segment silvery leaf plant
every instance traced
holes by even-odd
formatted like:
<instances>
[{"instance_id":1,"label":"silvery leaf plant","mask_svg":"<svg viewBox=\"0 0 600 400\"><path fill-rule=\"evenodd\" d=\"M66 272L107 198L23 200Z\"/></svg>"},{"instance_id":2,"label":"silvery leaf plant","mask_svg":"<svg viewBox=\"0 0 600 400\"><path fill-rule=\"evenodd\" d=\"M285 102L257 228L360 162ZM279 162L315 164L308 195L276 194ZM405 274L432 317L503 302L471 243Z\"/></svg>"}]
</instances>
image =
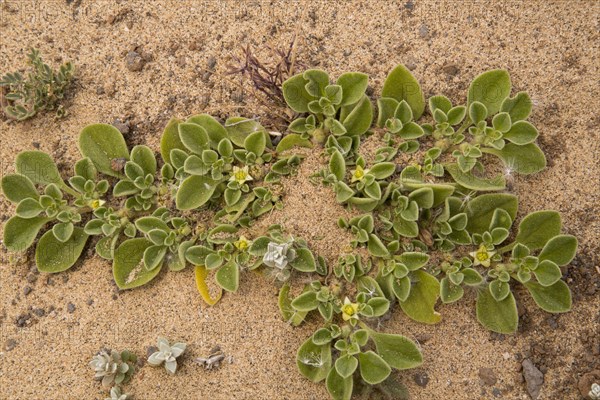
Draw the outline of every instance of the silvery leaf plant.
<instances>
[{"instance_id":1,"label":"silvery leaf plant","mask_svg":"<svg viewBox=\"0 0 600 400\"><path fill-rule=\"evenodd\" d=\"M571 292L561 276L577 252L577 238L563 232L560 214L550 209L519 215L517 198L506 185L513 173L530 174L543 170L547 160L535 141L539 133L527 119L533 107L524 91L511 96L510 74L503 70L486 71L471 82L466 99L455 104L442 94L426 99L416 78L401 64L386 77L380 96L373 101L365 94L369 78L361 72L342 73L334 82L326 72L312 69L289 78L281 86L285 100L297 116L276 146L271 135L257 120L234 116L221 123L207 114L169 121L162 136L159 159L151 148L140 144L129 150L121 133L110 125L96 124L84 128L78 140L83 159L75 164L73 177L65 181L50 156L34 150L18 154L14 173L3 176L2 191L16 206L16 214L4 226L4 244L10 251L22 251L33 245L42 229L46 232L37 240L36 263L42 272L58 272L70 268L77 261L91 236L97 236L96 253L112 262L115 280L120 289L132 289L152 281L164 269L179 271L194 264L197 289L208 305L215 305L225 292L237 292L247 271L261 272L281 287L278 301L283 320L296 327L314 315L323 323L296 352L299 372L313 382L324 381L332 400L349 400L354 394L368 397L371 392L398 399L406 397L406 390L393 371L417 367L424 361L419 347L405 335L378 332L380 319L400 310L418 323L433 324L442 321L442 305L459 301L464 295L476 298L476 318L487 329L507 335L518 329L517 295L527 294L545 312L560 313L571 310ZM323 153L325 164L312 177L314 183L329 185L337 202L353 210L352 218L339 218L338 226L353 233L347 251L330 264L310 249L310 243L277 224L256 234L252 224L264 215L285 206L281 178L295 173L304 156L297 148L312 148ZM175 372L177 353L165 342L153 361ZM373 151L362 146L366 139L381 145Z\"/></svg>"}]
</instances>

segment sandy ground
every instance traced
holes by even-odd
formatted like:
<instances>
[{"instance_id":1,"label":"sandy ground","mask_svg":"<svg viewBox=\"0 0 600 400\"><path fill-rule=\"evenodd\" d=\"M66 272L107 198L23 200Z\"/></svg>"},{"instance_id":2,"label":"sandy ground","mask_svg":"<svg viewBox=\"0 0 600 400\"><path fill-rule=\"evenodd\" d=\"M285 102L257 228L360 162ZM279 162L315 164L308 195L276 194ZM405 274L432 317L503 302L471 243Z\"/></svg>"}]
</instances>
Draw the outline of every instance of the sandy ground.
<instances>
[{"instance_id":1,"label":"sandy ground","mask_svg":"<svg viewBox=\"0 0 600 400\"><path fill-rule=\"evenodd\" d=\"M151 1L145 2L65 0L61 1L0 1L0 71L7 72L23 65L27 48L34 45L54 64L71 59L79 70L68 117L56 122L49 113L24 123L0 121L1 174L12 172L15 153L37 147L52 154L65 171L77 158L76 136L88 123L122 121L129 125L128 143L145 143L157 151L161 131L171 115L184 116L205 111L221 117L238 113L259 117L268 126L265 111L248 90L223 77L229 57L240 54L240 45L251 44L262 55L266 46L285 46L298 33L298 58L306 65L324 68L334 76L355 69L370 74L374 95L378 95L387 72L397 63L406 63L420 80L427 95L443 92L456 102L463 102L471 78L489 68L507 68L511 73L514 90L527 90L536 102L531 119L541 132L540 142L550 161L547 171L528 178L517 177L514 190L521 198L519 215L539 209L561 210L566 231L580 238L579 256L566 273L576 296L572 313L550 318L519 292L523 314L520 333L513 337L491 334L475 322L473 295L455 305L442 307L443 322L435 326L417 325L399 312L383 325L386 331L404 334L420 341L425 360L422 369L400 373L415 399L528 399L519 366L522 358L530 358L546 375L540 399L579 399L577 383L582 374L600 368L600 285L599 281L600 207L599 65L600 1L531 1L528 6L513 1L349 1L336 5L331 2L230 1ZM297 330L280 321L276 302L277 288L255 274L244 275L240 292L226 296L216 308L205 308L195 290L192 269L170 274L139 290L117 293L108 263L92 256L68 272L50 277L32 272L32 260L16 265L0 252L0 399L104 399L105 391L93 379L86 362L102 347L129 349L143 357L158 335L188 342L189 353L176 377L168 377L164 370L144 367L127 388L139 400L210 398L215 399L327 399L324 385L307 382L296 370L294 352L316 326L316 318ZM334 222L347 211L336 205L328 189L311 185L306 179L320 163L316 153L302 167L299 177L285 181L288 207L260 223L282 222L331 261L348 242ZM203 355L216 343L235 361L209 373L192 364L192 357ZM124 56L134 48L150 60L140 72L128 71ZM489 386L479 377L480 368L490 368L497 380ZM0 212L3 222L13 213L13 206L1 197ZM208 77L205 69L216 60L216 73ZM424 388L416 384L415 376L429 378ZM16 325L26 315L31 317L21 328Z\"/></svg>"}]
</instances>

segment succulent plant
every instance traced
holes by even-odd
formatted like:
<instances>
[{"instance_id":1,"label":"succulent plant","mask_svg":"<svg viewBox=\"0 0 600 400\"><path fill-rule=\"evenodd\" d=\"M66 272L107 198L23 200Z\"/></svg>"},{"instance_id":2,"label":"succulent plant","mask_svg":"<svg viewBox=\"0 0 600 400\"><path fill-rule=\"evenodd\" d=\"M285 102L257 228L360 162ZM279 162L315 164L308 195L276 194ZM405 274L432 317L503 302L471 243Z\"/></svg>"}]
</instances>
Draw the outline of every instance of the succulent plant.
<instances>
[{"instance_id":1,"label":"succulent plant","mask_svg":"<svg viewBox=\"0 0 600 400\"><path fill-rule=\"evenodd\" d=\"M592 400L600 400L600 385L596 383L593 383L591 387L591 389L588 395L588 397Z\"/></svg>"},{"instance_id":2,"label":"succulent plant","mask_svg":"<svg viewBox=\"0 0 600 400\"><path fill-rule=\"evenodd\" d=\"M175 374L177 367L177 363L176 359L182 355L186 348L186 343L175 343L171 346L168 340L164 338L158 338L158 351L152 354L148 359L148 363L153 366L161 366L164 362L165 369L171 374Z\"/></svg>"},{"instance_id":3,"label":"succulent plant","mask_svg":"<svg viewBox=\"0 0 600 400\"><path fill-rule=\"evenodd\" d=\"M89 364L95 371L95 380L101 380L103 386L109 387L115 384L117 385L128 382L135 371L134 367L137 357L128 351L118 352L113 350L109 352L105 350L103 350L95 356Z\"/></svg>"},{"instance_id":4,"label":"succulent plant","mask_svg":"<svg viewBox=\"0 0 600 400\"><path fill-rule=\"evenodd\" d=\"M272 268L276 268L282 270L287 266L289 262L293 261L296 255L295 249L291 248L291 243L284 243L280 244L272 242L271 241L268 245L267 251L263 258L263 263L268 266Z\"/></svg>"},{"instance_id":5,"label":"succulent plant","mask_svg":"<svg viewBox=\"0 0 600 400\"><path fill-rule=\"evenodd\" d=\"M117 386L114 386L110 391L110 395L111 397L104 399L107 400L127 400L131 399L129 394L122 393L121 388Z\"/></svg>"}]
</instances>

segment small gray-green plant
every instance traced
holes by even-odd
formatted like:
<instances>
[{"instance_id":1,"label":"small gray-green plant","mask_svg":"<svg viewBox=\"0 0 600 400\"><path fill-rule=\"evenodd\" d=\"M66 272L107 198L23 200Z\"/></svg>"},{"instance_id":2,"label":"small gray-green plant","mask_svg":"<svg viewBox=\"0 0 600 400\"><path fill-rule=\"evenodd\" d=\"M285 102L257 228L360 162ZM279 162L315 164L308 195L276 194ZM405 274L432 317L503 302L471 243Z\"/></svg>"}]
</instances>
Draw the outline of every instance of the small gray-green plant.
<instances>
[{"instance_id":1,"label":"small gray-green plant","mask_svg":"<svg viewBox=\"0 0 600 400\"><path fill-rule=\"evenodd\" d=\"M108 387L128 383L135 371L135 365L137 358L135 355L127 351L120 352L103 350L95 356L89 364L91 368L95 370L95 379L101 381L103 386Z\"/></svg>"},{"instance_id":2,"label":"small gray-green plant","mask_svg":"<svg viewBox=\"0 0 600 400\"><path fill-rule=\"evenodd\" d=\"M130 395L122 392L120 388L121 387L115 386L110 391L110 397L105 399L108 400L128 400L130 399Z\"/></svg>"},{"instance_id":3,"label":"small gray-green plant","mask_svg":"<svg viewBox=\"0 0 600 400\"><path fill-rule=\"evenodd\" d=\"M6 115L19 121L25 120L34 116L40 111L55 111L57 117L63 117L66 113L62 102L74 76L75 69L71 61L61 65L58 71L54 71L51 67L44 63L37 49L32 49L27 56L31 70L25 78L19 71L5 74L0 81L0 87L5 87L8 91L3 95L9 104L3 108Z\"/></svg>"},{"instance_id":4,"label":"small gray-green plant","mask_svg":"<svg viewBox=\"0 0 600 400\"><path fill-rule=\"evenodd\" d=\"M163 365L169 374L175 374L177 367L177 360L184 352L186 348L186 343L174 343L172 346L166 338L158 338L158 351L155 352L148 357L148 363L153 366L158 366Z\"/></svg>"}]
</instances>

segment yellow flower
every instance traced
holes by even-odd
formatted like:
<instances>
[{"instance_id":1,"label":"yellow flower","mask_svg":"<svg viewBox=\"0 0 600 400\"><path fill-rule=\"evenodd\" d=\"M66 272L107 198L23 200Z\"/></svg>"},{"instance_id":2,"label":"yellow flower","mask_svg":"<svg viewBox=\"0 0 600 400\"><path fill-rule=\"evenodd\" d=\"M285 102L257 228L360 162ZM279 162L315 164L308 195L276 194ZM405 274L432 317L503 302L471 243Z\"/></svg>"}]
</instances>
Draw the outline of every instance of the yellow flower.
<instances>
[{"instance_id":1,"label":"yellow flower","mask_svg":"<svg viewBox=\"0 0 600 400\"><path fill-rule=\"evenodd\" d=\"M229 180L230 181L235 181L239 183L241 185L248 181L252 181L253 179L251 175L249 173L249 167L245 166L242 168L233 165L233 169L232 174Z\"/></svg>"},{"instance_id":2,"label":"yellow flower","mask_svg":"<svg viewBox=\"0 0 600 400\"><path fill-rule=\"evenodd\" d=\"M359 165L357 165L355 170L354 170L352 175L351 182L361 181L363 180L365 175L367 174L369 170L367 169L368 170L362 169L364 168Z\"/></svg>"},{"instance_id":3,"label":"yellow flower","mask_svg":"<svg viewBox=\"0 0 600 400\"><path fill-rule=\"evenodd\" d=\"M344 321L348 321L352 319L358 319L358 314L357 316L358 308L358 304L356 303L351 303L347 296L344 301L344 303L342 307L342 317Z\"/></svg>"},{"instance_id":4,"label":"yellow flower","mask_svg":"<svg viewBox=\"0 0 600 400\"><path fill-rule=\"evenodd\" d=\"M244 236L240 236L239 240L235 242L234 241L234 246L238 249L242 251L246 250L249 247L250 243Z\"/></svg>"},{"instance_id":5,"label":"yellow flower","mask_svg":"<svg viewBox=\"0 0 600 400\"><path fill-rule=\"evenodd\" d=\"M102 206L105 202L104 200L94 199L96 200L92 200L88 203L90 207L94 210L95 210Z\"/></svg>"},{"instance_id":6,"label":"yellow flower","mask_svg":"<svg viewBox=\"0 0 600 400\"><path fill-rule=\"evenodd\" d=\"M481 265L485 267L489 267L491 262L491 258L497 251L488 251L485 245L481 244L478 250L474 252L468 253L473 257L474 261L474 266Z\"/></svg>"}]
</instances>

